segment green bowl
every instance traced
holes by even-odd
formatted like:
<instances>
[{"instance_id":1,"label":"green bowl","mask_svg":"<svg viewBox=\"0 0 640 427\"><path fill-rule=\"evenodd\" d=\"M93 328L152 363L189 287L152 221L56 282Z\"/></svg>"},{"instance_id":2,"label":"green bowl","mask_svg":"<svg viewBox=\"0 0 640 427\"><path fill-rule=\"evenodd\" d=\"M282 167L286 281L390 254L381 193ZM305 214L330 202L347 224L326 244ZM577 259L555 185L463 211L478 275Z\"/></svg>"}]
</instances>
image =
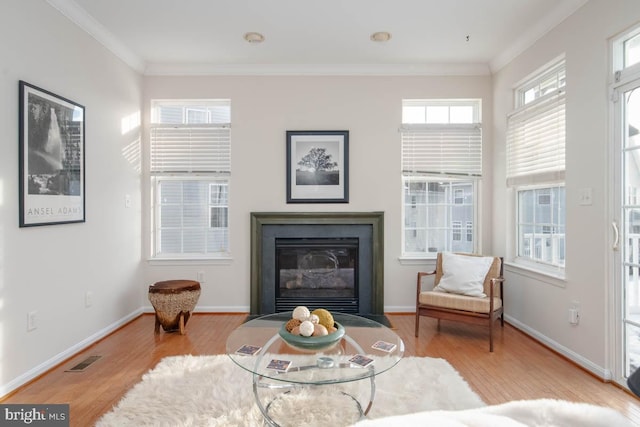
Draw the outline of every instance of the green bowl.
<instances>
[{"instance_id":1,"label":"green bowl","mask_svg":"<svg viewBox=\"0 0 640 427\"><path fill-rule=\"evenodd\" d=\"M292 334L286 330L286 323L282 325L279 331L279 334L286 343L295 348L307 350L320 350L329 348L333 346L341 340L345 333L345 328L340 324L334 321L334 325L337 329L336 331L325 336L307 337L300 335L296 335Z\"/></svg>"}]
</instances>

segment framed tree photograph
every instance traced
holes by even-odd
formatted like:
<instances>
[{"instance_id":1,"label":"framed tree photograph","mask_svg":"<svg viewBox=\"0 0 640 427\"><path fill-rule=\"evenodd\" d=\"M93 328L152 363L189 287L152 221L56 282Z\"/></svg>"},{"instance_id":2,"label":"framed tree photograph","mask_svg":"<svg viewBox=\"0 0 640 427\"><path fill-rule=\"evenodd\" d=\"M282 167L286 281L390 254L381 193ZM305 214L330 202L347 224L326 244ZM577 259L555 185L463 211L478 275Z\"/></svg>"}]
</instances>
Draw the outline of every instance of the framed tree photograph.
<instances>
[{"instance_id":1,"label":"framed tree photograph","mask_svg":"<svg viewBox=\"0 0 640 427\"><path fill-rule=\"evenodd\" d=\"M70 223L85 221L85 158L84 154L85 136L85 108L81 105L23 81L19 81L19 196L20 200L19 225L23 227Z\"/></svg>"},{"instance_id":2,"label":"framed tree photograph","mask_svg":"<svg viewBox=\"0 0 640 427\"><path fill-rule=\"evenodd\" d=\"M287 203L348 203L349 199L349 131L286 131L286 148L287 174L286 178L287 190Z\"/></svg>"}]
</instances>

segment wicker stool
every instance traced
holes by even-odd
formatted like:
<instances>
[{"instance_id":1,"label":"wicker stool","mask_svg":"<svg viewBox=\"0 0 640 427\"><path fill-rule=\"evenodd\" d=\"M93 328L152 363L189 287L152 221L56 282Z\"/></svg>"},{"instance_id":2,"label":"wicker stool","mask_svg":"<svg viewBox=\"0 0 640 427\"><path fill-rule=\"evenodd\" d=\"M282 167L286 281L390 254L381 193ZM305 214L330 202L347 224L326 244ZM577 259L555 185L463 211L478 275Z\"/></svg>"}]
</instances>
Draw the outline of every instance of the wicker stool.
<instances>
[{"instance_id":1,"label":"wicker stool","mask_svg":"<svg viewBox=\"0 0 640 427\"><path fill-rule=\"evenodd\" d=\"M155 310L155 334L159 333L159 328L160 324L166 332L179 330L183 336L184 330L191 313L195 307L200 295L201 289L199 282L190 280L170 280L155 283L149 286L149 299Z\"/></svg>"}]
</instances>

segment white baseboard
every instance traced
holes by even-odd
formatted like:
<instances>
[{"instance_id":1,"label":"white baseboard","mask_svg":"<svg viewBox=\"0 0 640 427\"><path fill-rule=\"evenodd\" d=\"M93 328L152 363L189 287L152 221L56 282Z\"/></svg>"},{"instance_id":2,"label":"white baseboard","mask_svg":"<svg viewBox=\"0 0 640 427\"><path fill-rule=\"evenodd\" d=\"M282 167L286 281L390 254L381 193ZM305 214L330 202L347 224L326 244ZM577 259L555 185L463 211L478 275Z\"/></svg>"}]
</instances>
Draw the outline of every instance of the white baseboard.
<instances>
[{"instance_id":1,"label":"white baseboard","mask_svg":"<svg viewBox=\"0 0 640 427\"><path fill-rule=\"evenodd\" d=\"M387 313L415 313L416 309L416 308L415 304L411 306L385 306L384 308L384 312Z\"/></svg>"},{"instance_id":2,"label":"white baseboard","mask_svg":"<svg viewBox=\"0 0 640 427\"><path fill-rule=\"evenodd\" d=\"M4 396L39 376L98 341L137 317L142 313L142 307L115 322L62 352L49 359L7 383L0 386L0 397Z\"/></svg>"},{"instance_id":3,"label":"white baseboard","mask_svg":"<svg viewBox=\"0 0 640 427\"><path fill-rule=\"evenodd\" d=\"M196 313L250 313L250 306L196 306L193 312ZM150 305L142 307L142 310L146 313L153 313L155 312L154 308Z\"/></svg>"},{"instance_id":4,"label":"white baseboard","mask_svg":"<svg viewBox=\"0 0 640 427\"><path fill-rule=\"evenodd\" d=\"M606 381L612 380L612 372L608 369L601 367L580 355L535 330L513 318L505 314L505 320L511 325L528 335L582 367L602 379Z\"/></svg>"}]
</instances>

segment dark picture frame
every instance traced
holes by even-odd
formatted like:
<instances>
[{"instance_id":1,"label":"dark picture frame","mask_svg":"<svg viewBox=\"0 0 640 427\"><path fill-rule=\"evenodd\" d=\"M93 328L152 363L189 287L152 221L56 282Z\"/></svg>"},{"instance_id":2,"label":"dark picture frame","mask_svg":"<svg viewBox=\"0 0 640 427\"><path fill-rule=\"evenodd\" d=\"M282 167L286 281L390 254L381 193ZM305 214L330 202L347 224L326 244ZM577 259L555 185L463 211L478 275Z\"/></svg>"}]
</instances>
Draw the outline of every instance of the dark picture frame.
<instances>
[{"instance_id":1,"label":"dark picture frame","mask_svg":"<svg viewBox=\"0 0 640 427\"><path fill-rule=\"evenodd\" d=\"M349 131L343 130L339 131L286 131L286 169L287 203L348 203L349 199Z\"/></svg>"},{"instance_id":2,"label":"dark picture frame","mask_svg":"<svg viewBox=\"0 0 640 427\"><path fill-rule=\"evenodd\" d=\"M19 226L24 227L85 222L85 107L75 102L21 80L19 80Z\"/></svg>"}]
</instances>

